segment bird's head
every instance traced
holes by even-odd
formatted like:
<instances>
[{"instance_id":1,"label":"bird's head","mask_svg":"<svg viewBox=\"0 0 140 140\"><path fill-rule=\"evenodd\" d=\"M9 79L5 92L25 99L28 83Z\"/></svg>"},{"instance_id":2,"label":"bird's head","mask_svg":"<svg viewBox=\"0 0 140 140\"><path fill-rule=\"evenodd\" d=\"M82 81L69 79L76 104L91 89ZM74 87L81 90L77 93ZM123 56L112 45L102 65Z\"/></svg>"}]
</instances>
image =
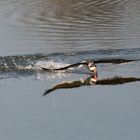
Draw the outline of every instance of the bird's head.
<instances>
[{"instance_id":1,"label":"bird's head","mask_svg":"<svg viewBox=\"0 0 140 140\"><path fill-rule=\"evenodd\" d=\"M86 64L89 70L94 73L97 73L97 68L94 62L95 61L90 60L86 60L81 62L83 63L81 64Z\"/></svg>"}]
</instances>

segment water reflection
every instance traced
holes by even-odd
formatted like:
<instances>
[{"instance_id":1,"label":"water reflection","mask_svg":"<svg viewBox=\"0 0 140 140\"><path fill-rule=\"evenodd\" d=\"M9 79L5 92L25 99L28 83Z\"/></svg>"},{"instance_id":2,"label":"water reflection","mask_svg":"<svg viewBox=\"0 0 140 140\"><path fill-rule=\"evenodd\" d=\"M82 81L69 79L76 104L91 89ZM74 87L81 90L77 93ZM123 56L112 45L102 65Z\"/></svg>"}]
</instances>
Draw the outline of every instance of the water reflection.
<instances>
[{"instance_id":1,"label":"water reflection","mask_svg":"<svg viewBox=\"0 0 140 140\"><path fill-rule=\"evenodd\" d=\"M140 78L132 77L116 77L104 79L98 79L98 76L96 75L91 75L91 76L84 79L76 80L72 81L68 81L60 83L59 83L55 85L51 88L46 90L43 95L45 96L45 95L50 93L56 90L61 89L77 88L78 87L84 86L99 85L114 85L125 84L127 83L140 81Z\"/></svg>"},{"instance_id":2,"label":"water reflection","mask_svg":"<svg viewBox=\"0 0 140 140\"><path fill-rule=\"evenodd\" d=\"M68 81L60 83L59 83L55 85L51 88L46 90L44 94L42 95L45 95L51 92L59 89L63 89L74 88L87 85L92 85L96 83L97 81L97 75L91 75L91 76L85 79L81 78L80 80Z\"/></svg>"}]
</instances>

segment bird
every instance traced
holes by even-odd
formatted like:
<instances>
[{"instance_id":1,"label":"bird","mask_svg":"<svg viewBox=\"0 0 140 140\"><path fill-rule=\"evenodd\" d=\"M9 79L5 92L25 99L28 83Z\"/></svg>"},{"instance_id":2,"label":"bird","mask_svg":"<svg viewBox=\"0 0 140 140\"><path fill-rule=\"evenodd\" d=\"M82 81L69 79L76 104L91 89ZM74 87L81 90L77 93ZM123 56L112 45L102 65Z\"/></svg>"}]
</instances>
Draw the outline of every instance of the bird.
<instances>
[{"instance_id":1,"label":"bird","mask_svg":"<svg viewBox=\"0 0 140 140\"><path fill-rule=\"evenodd\" d=\"M53 68L55 69L50 68L46 68L42 67L42 70L53 72L65 71L72 68L77 67L85 66L92 74L96 74L97 72L97 68L93 60L85 60L83 61L78 63L72 64L69 65L64 67L58 68Z\"/></svg>"}]
</instances>

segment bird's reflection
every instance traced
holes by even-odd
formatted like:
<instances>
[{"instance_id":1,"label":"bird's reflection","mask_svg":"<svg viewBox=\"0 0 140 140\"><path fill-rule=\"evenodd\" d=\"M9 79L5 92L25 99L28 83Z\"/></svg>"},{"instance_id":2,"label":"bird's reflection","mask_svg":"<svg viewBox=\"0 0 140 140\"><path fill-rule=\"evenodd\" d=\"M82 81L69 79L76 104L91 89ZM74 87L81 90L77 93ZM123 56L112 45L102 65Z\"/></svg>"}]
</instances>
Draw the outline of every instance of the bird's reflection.
<instances>
[{"instance_id":1,"label":"bird's reflection","mask_svg":"<svg viewBox=\"0 0 140 140\"><path fill-rule=\"evenodd\" d=\"M46 95L56 90L61 89L66 89L79 87L83 86L98 85L115 85L128 83L133 82L140 81L140 78L132 77L116 77L104 79L100 79L99 81L97 74L94 74L84 79L76 80L72 81L68 81L60 83L59 83L55 85L51 88L46 90L43 95L45 96Z\"/></svg>"}]
</instances>

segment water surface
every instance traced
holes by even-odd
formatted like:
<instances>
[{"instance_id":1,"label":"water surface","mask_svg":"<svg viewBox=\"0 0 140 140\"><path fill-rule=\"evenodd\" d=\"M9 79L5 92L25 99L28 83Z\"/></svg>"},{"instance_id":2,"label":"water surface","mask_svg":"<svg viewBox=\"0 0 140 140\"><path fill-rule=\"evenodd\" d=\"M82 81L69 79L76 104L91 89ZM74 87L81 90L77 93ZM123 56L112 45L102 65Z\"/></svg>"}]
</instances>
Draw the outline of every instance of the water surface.
<instances>
[{"instance_id":1,"label":"water surface","mask_svg":"<svg viewBox=\"0 0 140 140\"><path fill-rule=\"evenodd\" d=\"M25 139L29 140L58 139L63 140L67 139L86 140L84 139L93 140L110 140L114 139L125 140L137 140L140 136L140 114L139 110L140 102L139 86L140 84L139 80L140 76L139 72L140 68L140 3L138 0L73 0L69 1L65 0L0 0L0 85L1 89L0 94L0 138L6 140L12 139L17 140ZM62 67L67 65L81 62L86 59L90 59L96 62L98 74L98 80L96 84L87 84L91 77L86 69L77 69L72 72L66 73L55 73L42 71L41 67ZM61 83L71 84L72 90L63 85L62 88L56 89L46 96L42 96L47 90L52 88ZM80 83L79 86L75 87L75 83ZM85 80L86 84L81 83Z\"/></svg>"},{"instance_id":2,"label":"water surface","mask_svg":"<svg viewBox=\"0 0 140 140\"><path fill-rule=\"evenodd\" d=\"M1 12L0 16L1 44L1 55L22 54L36 53L41 52L39 53L66 52L74 52L78 50L105 49L109 49L113 48L118 49L123 48L139 48L139 44L140 30L139 26L140 21L139 14L139 0L126 0L122 1L118 0L108 0L104 1L96 0L79 1L75 0L70 1L62 0L33 0L27 1L5 0L1 0L0 5Z\"/></svg>"}]
</instances>

